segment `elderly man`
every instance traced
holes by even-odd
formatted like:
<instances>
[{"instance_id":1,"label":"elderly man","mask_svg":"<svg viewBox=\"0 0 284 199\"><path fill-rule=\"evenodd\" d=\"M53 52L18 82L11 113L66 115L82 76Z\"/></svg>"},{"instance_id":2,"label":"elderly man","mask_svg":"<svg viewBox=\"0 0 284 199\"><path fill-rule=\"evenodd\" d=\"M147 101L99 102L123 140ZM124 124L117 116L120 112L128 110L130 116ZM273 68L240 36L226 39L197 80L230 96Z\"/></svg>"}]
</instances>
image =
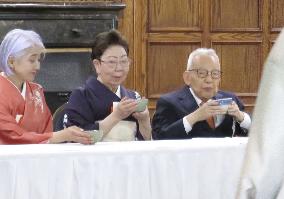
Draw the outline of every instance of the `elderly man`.
<instances>
[{"instance_id":1,"label":"elderly man","mask_svg":"<svg viewBox=\"0 0 284 199\"><path fill-rule=\"evenodd\" d=\"M247 135L247 131L251 123L251 119L247 113L243 112L244 107L240 100L235 95L231 93L218 90L221 74L219 59L216 53L213 49L199 48L191 53L188 59L187 68L183 74L183 78L186 85L181 89L162 96L158 101L152 124L153 130L153 139L184 139L196 137L230 137L235 135L242 136ZM231 98L232 100L228 106L221 106L218 99Z\"/></svg>"}]
</instances>

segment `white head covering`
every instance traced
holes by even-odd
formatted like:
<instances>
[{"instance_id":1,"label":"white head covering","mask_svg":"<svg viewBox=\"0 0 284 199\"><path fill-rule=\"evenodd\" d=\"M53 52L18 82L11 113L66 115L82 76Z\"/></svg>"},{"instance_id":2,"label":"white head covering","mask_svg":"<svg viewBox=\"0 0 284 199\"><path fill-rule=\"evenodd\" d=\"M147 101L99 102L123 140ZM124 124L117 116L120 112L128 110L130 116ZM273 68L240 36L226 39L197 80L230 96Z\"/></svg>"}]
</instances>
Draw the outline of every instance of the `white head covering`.
<instances>
[{"instance_id":1,"label":"white head covering","mask_svg":"<svg viewBox=\"0 0 284 199\"><path fill-rule=\"evenodd\" d=\"M15 57L23 55L27 49L28 49L32 47L38 47L43 49L44 50L45 49L41 39L39 35L33 31L29 30L15 29L6 34L0 46L0 70L2 71L8 76L12 75L13 73L8 63L8 60L10 56Z\"/></svg>"}]
</instances>

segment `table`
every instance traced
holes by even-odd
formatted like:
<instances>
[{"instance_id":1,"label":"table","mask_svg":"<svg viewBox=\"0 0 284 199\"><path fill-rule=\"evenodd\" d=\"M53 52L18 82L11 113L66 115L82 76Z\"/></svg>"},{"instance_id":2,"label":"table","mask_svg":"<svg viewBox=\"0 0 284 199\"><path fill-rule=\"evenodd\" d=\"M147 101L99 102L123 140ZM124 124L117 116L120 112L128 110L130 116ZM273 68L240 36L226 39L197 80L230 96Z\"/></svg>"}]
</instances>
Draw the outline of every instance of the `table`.
<instances>
[{"instance_id":1,"label":"table","mask_svg":"<svg viewBox=\"0 0 284 199\"><path fill-rule=\"evenodd\" d=\"M247 138L197 138L189 140L143 141L123 142L101 142L94 145L68 144L9 145L0 145L0 199L6 199L216 199L228 199L233 198L236 191L242 163L247 142Z\"/></svg>"}]
</instances>

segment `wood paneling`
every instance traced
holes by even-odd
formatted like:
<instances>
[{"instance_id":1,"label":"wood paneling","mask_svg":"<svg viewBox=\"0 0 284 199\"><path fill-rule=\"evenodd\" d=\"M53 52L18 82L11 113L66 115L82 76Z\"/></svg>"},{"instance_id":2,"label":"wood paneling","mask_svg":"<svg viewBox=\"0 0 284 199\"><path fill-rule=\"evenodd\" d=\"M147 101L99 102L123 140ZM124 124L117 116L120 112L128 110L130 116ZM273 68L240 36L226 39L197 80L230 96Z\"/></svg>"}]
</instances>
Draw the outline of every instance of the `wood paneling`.
<instances>
[{"instance_id":1,"label":"wood paneling","mask_svg":"<svg viewBox=\"0 0 284 199\"><path fill-rule=\"evenodd\" d=\"M147 96L150 98L156 98L160 96L160 94L172 91L178 88L183 84L183 80L182 75L186 68L187 59L190 52L199 47L200 47L200 43L173 43L150 43L148 48L147 81L147 92L148 90Z\"/></svg>"},{"instance_id":2,"label":"wood paneling","mask_svg":"<svg viewBox=\"0 0 284 199\"><path fill-rule=\"evenodd\" d=\"M256 31L261 29L261 23L260 19L261 15L261 0L212 0L211 9L211 15L212 31Z\"/></svg>"},{"instance_id":3,"label":"wood paneling","mask_svg":"<svg viewBox=\"0 0 284 199\"><path fill-rule=\"evenodd\" d=\"M263 65L271 47L271 44L277 36L278 32L271 32L272 28L277 31L284 25L283 12L284 4L282 0L200 0L197 1L189 0L171 1L173 0L136 0L134 4L136 18L134 28L134 32L138 37L134 38L134 42L137 42L140 52L138 52L136 46L136 54L135 58L139 58L136 67L141 68L142 76L140 83L136 81L136 88L142 89L143 91L150 100L150 109L154 111L156 99L163 93L171 91L183 85L182 73L186 64L186 60L192 48L200 47L210 47L215 48L220 58L222 69L224 73L221 82L221 89L228 90L236 93L244 102L247 111L252 111L253 109L261 76ZM137 72L136 77L141 77Z\"/></svg>"},{"instance_id":4,"label":"wood paneling","mask_svg":"<svg viewBox=\"0 0 284 199\"><path fill-rule=\"evenodd\" d=\"M230 42L234 43L243 42L262 42L263 38L261 37L263 37L262 33L247 33L239 32L236 32L232 33L211 33L210 36L211 42L219 41L220 42Z\"/></svg>"},{"instance_id":5,"label":"wood paneling","mask_svg":"<svg viewBox=\"0 0 284 199\"><path fill-rule=\"evenodd\" d=\"M271 12L270 10L271 18L271 31L280 31L282 27L283 29L284 23L284 1L282 0L270 0L271 2Z\"/></svg>"},{"instance_id":6,"label":"wood paneling","mask_svg":"<svg viewBox=\"0 0 284 199\"><path fill-rule=\"evenodd\" d=\"M240 44L228 43L214 43L213 47L216 51L220 59L221 64L222 76L220 88L224 90L233 91L237 93L256 93L258 89L258 85L260 80L261 74L261 60L259 59L261 52L261 43L244 43Z\"/></svg>"},{"instance_id":7,"label":"wood paneling","mask_svg":"<svg viewBox=\"0 0 284 199\"><path fill-rule=\"evenodd\" d=\"M158 31L175 31L173 32L182 31L201 31L201 18L202 20L201 13L202 9L200 0L180 0L176 1L170 0L148 0L149 17L148 21L149 21L149 32Z\"/></svg>"},{"instance_id":8,"label":"wood paneling","mask_svg":"<svg viewBox=\"0 0 284 199\"><path fill-rule=\"evenodd\" d=\"M125 9L120 13L119 17L118 28L121 32L122 34L127 40L129 44L129 50L130 48L129 56L133 61L134 59L133 60L134 54L134 29L133 30L134 23L134 16L133 18L134 12L134 6L133 1L123 0L122 1L122 3L124 3L127 5ZM135 88L135 63L132 62L129 73L128 72L128 77L125 83L125 85L129 88Z\"/></svg>"}]
</instances>

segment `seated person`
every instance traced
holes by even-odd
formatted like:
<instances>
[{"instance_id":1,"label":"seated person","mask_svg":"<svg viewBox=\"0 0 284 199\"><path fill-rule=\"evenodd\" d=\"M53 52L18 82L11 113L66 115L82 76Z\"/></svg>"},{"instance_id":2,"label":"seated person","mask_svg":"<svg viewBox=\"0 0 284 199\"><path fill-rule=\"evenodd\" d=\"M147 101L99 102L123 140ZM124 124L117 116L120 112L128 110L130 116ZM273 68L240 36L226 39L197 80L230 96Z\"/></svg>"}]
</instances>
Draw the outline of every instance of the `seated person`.
<instances>
[{"instance_id":1,"label":"seated person","mask_svg":"<svg viewBox=\"0 0 284 199\"><path fill-rule=\"evenodd\" d=\"M24 144L47 143L58 143L66 141L70 141L79 142L85 144L92 144L92 139L90 135L79 128L75 126L56 132L52 132L52 116L46 104L43 92L43 88L38 84L32 82L40 68L40 59L45 50L44 46L39 35L32 31L17 29L15 29L7 33L2 42L0 48L0 69L2 72L0 76L0 144Z\"/></svg>"},{"instance_id":2,"label":"seated person","mask_svg":"<svg viewBox=\"0 0 284 199\"><path fill-rule=\"evenodd\" d=\"M126 78L129 71L130 59L128 58L129 50L127 41L121 36L119 32L115 30L111 30L111 31L98 34L95 39L92 49L91 58L98 77L91 76L83 87L74 90L71 95L65 110L67 117L67 126L76 125L86 130L98 130L103 133L103 141L122 141L139 139L140 140L147 140L151 139L151 128L148 107L142 112L135 112L138 104L136 99L140 97L138 93L127 89L121 85Z\"/></svg>"},{"instance_id":3,"label":"seated person","mask_svg":"<svg viewBox=\"0 0 284 199\"><path fill-rule=\"evenodd\" d=\"M242 111L244 107L240 100L232 93L217 90L219 85L221 75L219 59L217 55L213 49L199 48L191 53L188 59L187 68L183 74L183 78L186 85L181 89L161 96L157 102L156 111L152 120L153 136L154 139L184 139L196 137L230 137L235 135L242 136L247 135L247 131L251 123L251 120L248 114ZM224 98L232 98L232 103L226 108L220 106L216 99L221 99Z\"/></svg>"}]
</instances>

